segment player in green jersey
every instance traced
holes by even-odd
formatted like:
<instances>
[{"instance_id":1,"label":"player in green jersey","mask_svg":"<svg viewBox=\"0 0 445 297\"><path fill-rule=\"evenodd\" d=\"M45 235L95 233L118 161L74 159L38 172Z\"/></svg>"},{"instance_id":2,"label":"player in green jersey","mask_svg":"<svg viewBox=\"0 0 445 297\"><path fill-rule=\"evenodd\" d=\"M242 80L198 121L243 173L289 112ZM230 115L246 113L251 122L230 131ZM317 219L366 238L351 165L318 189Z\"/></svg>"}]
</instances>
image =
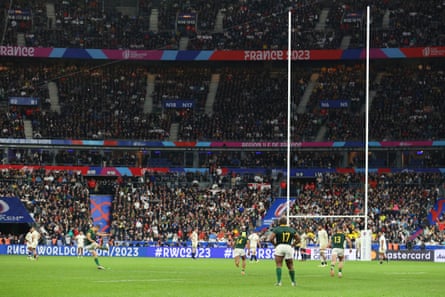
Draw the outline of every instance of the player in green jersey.
<instances>
[{"instance_id":1,"label":"player in green jersey","mask_svg":"<svg viewBox=\"0 0 445 297\"><path fill-rule=\"evenodd\" d=\"M236 267L238 268L240 263L240 260L242 260L241 269L242 267L241 274L243 275L245 274L246 262L246 254L245 250L248 240L246 233L247 232L242 232L240 236L235 239L233 255Z\"/></svg>"},{"instance_id":2,"label":"player in green jersey","mask_svg":"<svg viewBox=\"0 0 445 297\"><path fill-rule=\"evenodd\" d=\"M103 232L99 232L100 226L98 225L94 225L94 226L90 228L87 232L84 242L85 249L89 251L92 255L96 264L98 269L106 269L99 263L98 256L96 249L110 250L108 244L104 246L99 245L99 243L97 243L97 236L106 236L111 235Z\"/></svg>"},{"instance_id":3,"label":"player in green jersey","mask_svg":"<svg viewBox=\"0 0 445 297\"><path fill-rule=\"evenodd\" d=\"M293 261L294 255L294 245L300 241L300 238L295 229L287 225L287 218L283 216L279 220L279 226L275 227L270 235L269 240L271 242L275 245L275 249L274 253L275 255L277 286L281 286L283 260L285 260L288 269L291 282L292 286L296 286L295 277L295 273Z\"/></svg>"},{"instance_id":4,"label":"player in green jersey","mask_svg":"<svg viewBox=\"0 0 445 297\"><path fill-rule=\"evenodd\" d=\"M330 243L329 245L332 249L332 255L330 273L331 277L335 275L335 267L338 260L338 277L341 278L342 276L342 271L344 264L344 254L345 242L347 242L349 246L351 253L352 251L352 243L349 237L345 235L340 225L336 226L336 233L331 236Z\"/></svg>"}]
</instances>

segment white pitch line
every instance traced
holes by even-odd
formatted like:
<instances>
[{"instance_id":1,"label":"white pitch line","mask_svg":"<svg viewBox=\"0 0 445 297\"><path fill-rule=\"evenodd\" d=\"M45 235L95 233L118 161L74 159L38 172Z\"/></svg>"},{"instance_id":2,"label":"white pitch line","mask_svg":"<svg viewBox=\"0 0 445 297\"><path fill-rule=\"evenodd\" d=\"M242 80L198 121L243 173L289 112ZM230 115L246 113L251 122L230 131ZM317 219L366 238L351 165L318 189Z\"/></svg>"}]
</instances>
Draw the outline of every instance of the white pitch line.
<instances>
[{"instance_id":1,"label":"white pitch line","mask_svg":"<svg viewBox=\"0 0 445 297\"><path fill-rule=\"evenodd\" d=\"M417 272L387 272L383 274L390 275L417 275L426 274L426 272L419 271Z\"/></svg>"},{"instance_id":2,"label":"white pitch line","mask_svg":"<svg viewBox=\"0 0 445 297\"><path fill-rule=\"evenodd\" d=\"M117 283L136 282L156 282L161 281L178 282L182 282L185 280L181 279L148 279L144 280L130 279L123 279L119 280L104 280L94 281L92 282L99 283Z\"/></svg>"}]
</instances>

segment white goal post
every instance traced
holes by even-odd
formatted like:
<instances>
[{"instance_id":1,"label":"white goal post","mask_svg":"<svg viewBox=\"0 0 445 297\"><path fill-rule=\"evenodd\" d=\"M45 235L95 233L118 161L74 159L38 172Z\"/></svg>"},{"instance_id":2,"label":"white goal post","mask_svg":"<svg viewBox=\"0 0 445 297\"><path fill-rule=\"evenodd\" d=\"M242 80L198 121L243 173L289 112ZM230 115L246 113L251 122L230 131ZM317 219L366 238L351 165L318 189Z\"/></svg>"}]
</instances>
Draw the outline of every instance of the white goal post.
<instances>
[{"instance_id":1,"label":"white goal post","mask_svg":"<svg viewBox=\"0 0 445 297\"><path fill-rule=\"evenodd\" d=\"M287 129L287 183L286 192L287 201L286 214L288 224L291 218L318 219L326 218L335 219L348 218L352 219L356 218L360 218L364 219L364 230L360 231L361 235L360 236L361 243L360 248L360 259L363 261L371 261L372 239L372 232L368 228L368 190L369 162L368 158L369 146L369 90L370 86L369 81L370 41L370 6L366 6L366 53L365 57L366 65L366 80L365 101L366 108L365 121L365 125L364 129L365 133L365 174L364 195L365 199L364 206L365 208L364 215L290 215L290 173L291 165L290 161L291 157L291 75L292 47L291 43L292 21L292 13L289 9L288 16L288 71L288 80Z\"/></svg>"}]
</instances>

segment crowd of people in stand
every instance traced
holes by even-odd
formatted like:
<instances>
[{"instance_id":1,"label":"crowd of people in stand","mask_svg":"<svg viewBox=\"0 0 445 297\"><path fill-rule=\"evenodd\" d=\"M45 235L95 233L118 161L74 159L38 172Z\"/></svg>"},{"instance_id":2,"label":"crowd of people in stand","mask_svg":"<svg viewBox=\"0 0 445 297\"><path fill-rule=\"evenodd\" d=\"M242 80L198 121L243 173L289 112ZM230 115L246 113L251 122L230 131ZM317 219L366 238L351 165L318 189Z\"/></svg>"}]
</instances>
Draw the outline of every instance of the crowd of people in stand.
<instances>
[{"instance_id":1,"label":"crowd of people in stand","mask_svg":"<svg viewBox=\"0 0 445 297\"><path fill-rule=\"evenodd\" d=\"M87 229L92 225L90 210L90 195L107 192L112 196L111 219L111 243L145 245L186 245L190 234L195 227L199 228L199 241L225 244L234 230L258 231L263 236L269 232L268 227L263 225L263 218L277 195L277 182L268 176L260 177L266 181L272 183L272 187L266 189L248 188L247 181L230 183L220 187L212 186L211 177L199 174L151 173L141 177L123 177L99 179L93 183L94 178L67 171L46 171L42 169L28 172L9 170L1 172L0 196L5 197L19 197L39 227L47 245L74 244L73 235ZM444 221L442 216L435 222L428 222L427 215L443 192L444 176L440 174L407 172L390 174L371 174L369 181L369 211L368 224L373 233L384 230L388 241L402 245L408 243L410 235L422 227L424 231L413 243L437 245L445 241L443 230L439 230L436 223ZM364 214L363 174L323 174L315 180L307 181L300 180L292 185L296 200L291 206L290 215L325 215ZM315 231L318 224L324 223L329 231L335 224L344 223L356 231L364 229L364 219L297 219L292 224L301 232ZM17 235L2 234L2 237L10 237L9 241L18 242L24 239ZM196 183L197 179L209 183Z\"/></svg>"},{"instance_id":2,"label":"crowd of people in stand","mask_svg":"<svg viewBox=\"0 0 445 297\"><path fill-rule=\"evenodd\" d=\"M195 65L118 62L100 63L53 61L46 63L39 61L1 60L0 65L0 138L99 139L206 141L285 141L287 136L287 75L285 66L273 63ZM287 11L293 11L293 49L330 49L363 47L364 6L370 1L324 1L320 0L292 1L225 0L212 2L200 0L183 2L139 0L137 6L123 11L96 0L32 1L6 1L0 9L0 14L7 16L0 24L1 46L18 46L117 49L176 49L263 50L287 48ZM49 244L71 244L74 234L91 226L89 194L106 190L113 195L111 230L115 242L129 241L159 244L184 244L196 223L201 241L226 241L232 229L252 230L260 226L265 214L276 196L280 180L270 172L260 178L273 184L270 190L249 189L246 185L248 177L225 175L225 183L212 175L221 166L271 168L284 165L283 152L222 152L217 161L207 151L198 166L213 168L210 174L164 174L100 181L92 188L91 178L72 172L21 171L7 170L0 172L0 194L4 197L19 197L29 210ZM370 139L377 141L436 140L443 137L445 127L441 120L445 107L443 101L444 63L404 63L390 62L373 65L371 80ZM362 63L327 63L322 64L298 64L292 73L292 141L362 141L364 116L364 71ZM369 224L374 232L385 230L389 241L406 244L411 233L421 227L425 230L418 242L437 244L444 242L443 234L433 222L426 222L428 212L443 192L443 176L439 174L406 172L393 174L372 174L369 192ZM444 1L380 0L372 4L372 47L444 46L445 38L436 32L443 32ZM363 176L359 174L324 174L314 181L292 184L298 200L290 211L295 214L363 214ZM155 160L151 152L59 149L55 151L12 147L1 152L3 163L44 165L53 164L116 166L144 166ZM345 164L342 153L327 153L294 154L292 166L337 168ZM165 108L166 100L193 101L193 108ZM315 230L315 220L298 220L294 225L300 230ZM166 162L171 165L181 165L181 154L167 153ZM38 98L38 104L15 104L10 98ZM15 242L23 240L15 235L2 234L2 242ZM185 25L176 19L183 13L196 20ZM358 229L363 228L363 219L346 222ZM159 14L158 22L152 19L155 8ZM177 135L170 135L173 127L177 128Z\"/></svg>"},{"instance_id":3,"label":"crowd of people in stand","mask_svg":"<svg viewBox=\"0 0 445 297\"><path fill-rule=\"evenodd\" d=\"M229 0L212 2L197 0L184 2L178 1L137 1L138 5L117 8L111 0L109 4L101 1L66 0L64 1L12 1L12 6L7 2L0 8L2 15L8 15L8 21L0 23L0 32L3 32L2 45L15 45L41 47L59 47L129 49L179 49L181 36L189 38L187 49L280 49L287 48L287 12L292 10L293 36L293 48L302 49L331 49L343 46L354 48L364 46L364 25L368 1L354 1L350 0L334 1L310 0L301 1L293 0L266 1L248 0L241 1ZM441 0L436 0L423 3L414 0L406 1L392 1L378 0L371 4L373 32L371 42L373 47L403 47L443 45L445 41L444 37L435 33L443 31L442 19L444 6ZM187 15L187 22L180 19L180 15ZM349 36L350 41L347 45L342 41Z\"/></svg>"},{"instance_id":4,"label":"crowd of people in stand","mask_svg":"<svg viewBox=\"0 0 445 297\"><path fill-rule=\"evenodd\" d=\"M265 68L262 64L244 65L234 64L223 68L195 65L179 65L163 67L128 63L115 63L92 66L86 63L55 62L50 64L5 62L0 65L0 95L7 104L1 110L2 137L25 138L24 120L31 120L32 127L27 135L37 138L164 140L195 141L285 141L287 137L287 81L284 67ZM441 119L445 106L441 100L443 93L442 86L445 80L443 64L417 63L402 64L395 62L389 66L376 64L371 77L369 123L369 139L377 141L425 140L438 140L444 133L444 126ZM291 98L292 102L291 141L363 141L365 131L356 127L364 127L365 118L364 69L362 64L329 63L321 66L295 68L293 73ZM8 103L8 98L23 97L37 98L40 102L35 106ZM192 107L178 107L182 102L192 102ZM217 88L210 92L211 83ZM219 79L213 81L215 74Z\"/></svg>"}]
</instances>

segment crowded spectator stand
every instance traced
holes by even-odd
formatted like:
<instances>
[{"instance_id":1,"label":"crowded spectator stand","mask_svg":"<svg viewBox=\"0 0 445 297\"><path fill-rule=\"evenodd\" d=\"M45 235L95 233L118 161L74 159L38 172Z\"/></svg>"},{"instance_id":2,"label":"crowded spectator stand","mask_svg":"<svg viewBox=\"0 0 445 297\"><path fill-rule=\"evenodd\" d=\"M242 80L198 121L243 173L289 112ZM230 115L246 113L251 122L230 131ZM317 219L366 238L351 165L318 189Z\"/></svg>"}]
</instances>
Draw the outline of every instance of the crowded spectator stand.
<instances>
[{"instance_id":1,"label":"crowded spectator stand","mask_svg":"<svg viewBox=\"0 0 445 297\"><path fill-rule=\"evenodd\" d=\"M355 127L363 124L363 67L360 62L364 54L362 32L364 1L242 1L188 1L184 4L167 1L142 1L127 11L95 1L12 1L0 8L7 19L0 26L2 34L0 53L2 160L2 196L19 197L40 227L48 245L71 245L75 234L91 225L90 200L92 195L107 193L112 198L111 243L126 245L185 245L194 223L198 222L202 244L216 238L223 245L235 229L259 230L265 234L262 221L272 203L281 193L285 121L285 67L279 65L287 58L284 14L291 8L294 22L292 59L296 62L317 62L317 66L298 65L292 77L293 100L298 111L292 121L295 147L306 149L294 153L292 163L301 178L293 180L292 192L300 201L291 212L309 214L363 213L363 146L363 135ZM443 1L431 1L427 4L414 1L378 1L372 6L373 26L371 58L383 61L374 67L371 122L379 122L369 130L375 150L371 152L372 169L369 206L371 210L369 220L374 232L385 229L392 245L433 246L443 244L443 217L434 208L443 196L442 114L443 64L430 61L445 57L444 37L434 33L442 31ZM3 243L20 243L23 239L13 234L2 234ZM314 221L297 221L298 229L314 228ZM179 16L195 20L178 27ZM305 181L307 169L320 173ZM394 67L397 59L416 61ZM363 221L354 221L354 229L363 227ZM195 150L191 158L186 149ZM394 123L394 114L401 119Z\"/></svg>"}]
</instances>

